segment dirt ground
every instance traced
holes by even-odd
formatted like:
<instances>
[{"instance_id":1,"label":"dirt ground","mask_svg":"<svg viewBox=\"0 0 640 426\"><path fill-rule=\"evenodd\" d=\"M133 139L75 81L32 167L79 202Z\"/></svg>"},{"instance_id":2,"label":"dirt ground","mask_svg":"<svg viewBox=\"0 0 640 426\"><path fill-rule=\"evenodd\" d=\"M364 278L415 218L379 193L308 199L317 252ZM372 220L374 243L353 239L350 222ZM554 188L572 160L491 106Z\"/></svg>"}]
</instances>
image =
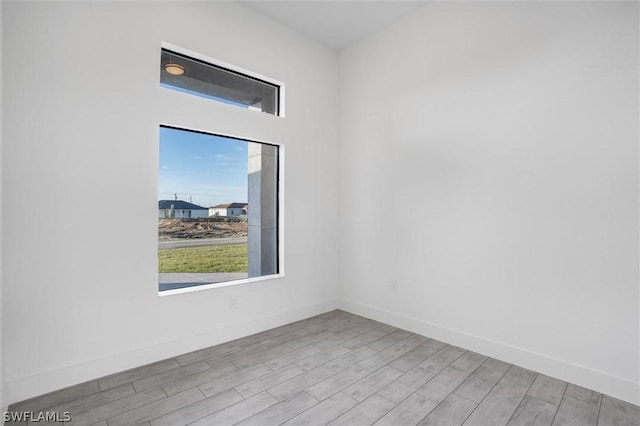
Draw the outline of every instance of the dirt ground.
<instances>
[{"instance_id":1,"label":"dirt ground","mask_svg":"<svg viewBox=\"0 0 640 426\"><path fill-rule=\"evenodd\" d=\"M246 237L248 226L246 221L242 221L223 218L193 218L191 219L159 219L158 226L158 230L159 240L182 239L221 238Z\"/></svg>"}]
</instances>

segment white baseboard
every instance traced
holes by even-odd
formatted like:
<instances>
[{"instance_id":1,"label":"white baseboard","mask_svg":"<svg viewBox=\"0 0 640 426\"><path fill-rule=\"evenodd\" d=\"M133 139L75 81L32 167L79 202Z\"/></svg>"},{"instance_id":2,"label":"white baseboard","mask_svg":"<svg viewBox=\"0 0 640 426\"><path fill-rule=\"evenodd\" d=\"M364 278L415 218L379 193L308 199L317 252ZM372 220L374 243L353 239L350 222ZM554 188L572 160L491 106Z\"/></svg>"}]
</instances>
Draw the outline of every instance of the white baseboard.
<instances>
[{"instance_id":1,"label":"white baseboard","mask_svg":"<svg viewBox=\"0 0 640 426\"><path fill-rule=\"evenodd\" d=\"M634 404L640 404L640 384L600 371L501 342L488 339L414 318L409 317L370 306L347 300L339 300L339 309L375 320L450 344L488 356L587 388L603 393Z\"/></svg>"},{"instance_id":2,"label":"white baseboard","mask_svg":"<svg viewBox=\"0 0 640 426\"><path fill-rule=\"evenodd\" d=\"M594 390L634 404L640 404L639 384L622 378L532 351L420 320L347 300L330 300L321 303L274 314L196 335L183 337L175 340L73 365L8 382L5 388L6 401L13 403L97 378L239 338L339 308L349 312L379 321L457 346L467 349Z\"/></svg>"},{"instance_id":3,"label":"white baseboard","mask_svg":"<svg viewBox=\"0 0 640 426\"><path fill-rule=\"evenodd\" d=\"M6 383L7 399L10 404L70 386L136 367L166 359L196 350L230 341L336 309L340 303L336 300L328 300L320 303L273 314L230 326L211 330L205 333L183 337L151 346L136 349L131 351L84 362L11 381Z\"/></svg>"}]
</instances>

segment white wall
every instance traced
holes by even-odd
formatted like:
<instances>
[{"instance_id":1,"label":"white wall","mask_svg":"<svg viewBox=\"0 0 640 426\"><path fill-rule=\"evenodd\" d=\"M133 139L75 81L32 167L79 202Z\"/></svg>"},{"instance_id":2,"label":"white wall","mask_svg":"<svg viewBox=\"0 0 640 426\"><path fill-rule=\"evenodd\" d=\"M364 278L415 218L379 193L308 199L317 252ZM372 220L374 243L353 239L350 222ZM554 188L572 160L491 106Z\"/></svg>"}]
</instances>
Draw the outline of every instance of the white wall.
<instances>
[{"instance_id":1,"label":"white wall","mask_svg":"<svg viewBox=\"0 0 640 426\"><path fill-rule=\"evenodd\" d=\"M207 218L208 216L208 209L204 210L192 210L191 217L196 218Z\"/></svg>"},{"instance_id":2,"label":"white wall","mask_svg":"<svg viewBox=\"0 0 640 426\"><path fill-rule=\"evenodd\" d=\"M345 214L341 221L341 289L342 307L638 403L639 316L638 265L638 3L483 2L479 3L434 3L340 54L341 205L359 205L357 219ZM379 205L412 206L389 215L380 213ZM397 281L399 290L394 293L390 282Z\"/></svg>"},{"instance_id":3,"label":"white wall","mask_svg":"<svg viewBox=\"0 0 640 426\"><path fill-rule=\"evenodd\" d=\"M226 216L227 210L228 209L219 209L209 208L209 216Z\"/></svg>"},{"instance_id":4,"label":"white wall","mask_svg":"<svg viewBox=\"0 0 640 426\"><path fill-rule=\"evenodd\" d=\"M71 218L64 209L51 208L44 217L38 209L7 209L4 213L5 272L4 304L6 324L5 350L8 399L12 402L79 382L248 334L335 308L337 273L337 216L322 207L337 204L337 54L239 5L225 2L77 2L7 3L3 4L4 61L13 65L4 71L4 154L5 206L50 205L75 205ZM174 296L157 296L157 207L158 125L162 123L285 144L285 278ZM286 83L286 119L246 110L159 88L160 41L167 41ZM115 216L103 221L96 218L94 207L114 199L140 214ZM231 295L239 303L234 311L228 306Z\"/></svg>"},{"instance_id":5,"label":"white wall","mask_svg":"<svg viewBox=\"0 0 640 426\"><path fill-rule=\"evenodd\" d=\"M0 102L0 412L5 413L8 404L7 399L7 395L5 387L4 362L4 307L3 291L4 275L3 248L4 244L3 223L3 198L4 188L2 151L3 153L3 125L2 102ZM0 100L3 96L3 81L2 77L3 63L3 58L0 53ZM2 22L3 8L3 3L0 1L0 22ZM2 31L0 31L0 51L2 44Z\"/></svg>"},{"instance_id":6,"label":"white wall","mask_svg":"<svg viewBox=\"0 0 640 426\"><path fill-rule=\"evenodd\" d=\"M174 218L204 218L208 217L208 210L200 210L178 209L174 209ZM170 218L171 214L170 210L164 209L159 209L158 214L159 218Z\"/></svg>"}]
</instances>

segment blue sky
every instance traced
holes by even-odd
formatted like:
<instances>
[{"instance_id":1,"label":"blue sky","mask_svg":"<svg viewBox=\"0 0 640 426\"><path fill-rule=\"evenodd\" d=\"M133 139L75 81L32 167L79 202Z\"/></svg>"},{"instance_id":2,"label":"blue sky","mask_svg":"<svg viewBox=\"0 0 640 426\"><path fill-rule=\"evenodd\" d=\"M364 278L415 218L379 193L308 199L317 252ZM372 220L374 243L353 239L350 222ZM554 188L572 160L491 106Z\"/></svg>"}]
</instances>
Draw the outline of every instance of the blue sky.
<instances>
[{"instance_id":1,"label":"blue sky","mask_svg":"<svg viewBox=\"0 0 640 426\"><path fill-rule=\"evenodd\" d=\"M233 139L187 131L161 127L159 148L159 199L174 199L175 192L179 200L189 201L191 196L193 203L206 207L233 202L247 202L247 142Z\"/></svg>"}]
</instances>

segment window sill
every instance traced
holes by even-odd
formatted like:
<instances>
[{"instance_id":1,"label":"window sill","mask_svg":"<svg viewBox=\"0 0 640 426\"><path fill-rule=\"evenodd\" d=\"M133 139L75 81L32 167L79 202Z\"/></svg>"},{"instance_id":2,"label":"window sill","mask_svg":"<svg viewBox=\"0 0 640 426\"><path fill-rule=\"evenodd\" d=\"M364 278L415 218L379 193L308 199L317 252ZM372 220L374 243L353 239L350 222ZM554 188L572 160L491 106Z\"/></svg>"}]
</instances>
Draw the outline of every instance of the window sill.
<instances>
[{"instance_id":1,"label":"window sill","mask_svg":"<svg viewBox=\"0 0 640 426\"><path fill-rule=\"evenodd\" d=\"M195 285L187 287L158 291L158 295L162 297L175 295L218 288L265 281L276 279L284 277L284 274L273 274L259 277L247 278L229 281L210 283L204 283L200 285Z\"/></svg>"}]
</instances>

